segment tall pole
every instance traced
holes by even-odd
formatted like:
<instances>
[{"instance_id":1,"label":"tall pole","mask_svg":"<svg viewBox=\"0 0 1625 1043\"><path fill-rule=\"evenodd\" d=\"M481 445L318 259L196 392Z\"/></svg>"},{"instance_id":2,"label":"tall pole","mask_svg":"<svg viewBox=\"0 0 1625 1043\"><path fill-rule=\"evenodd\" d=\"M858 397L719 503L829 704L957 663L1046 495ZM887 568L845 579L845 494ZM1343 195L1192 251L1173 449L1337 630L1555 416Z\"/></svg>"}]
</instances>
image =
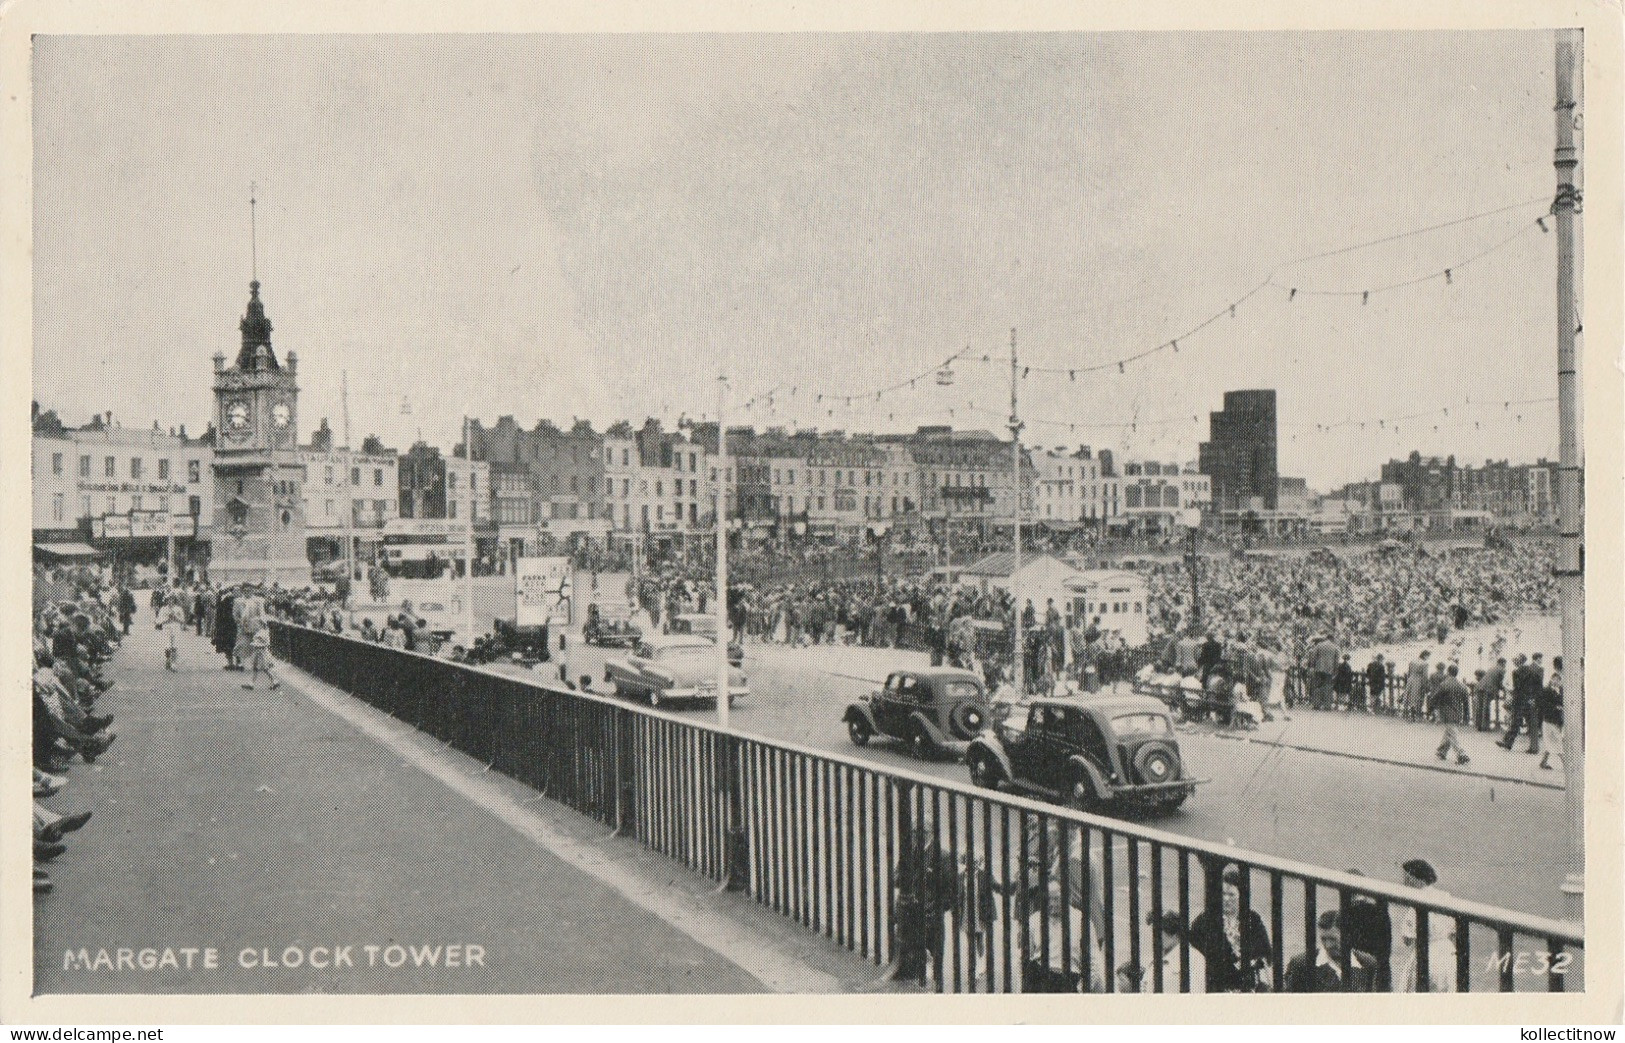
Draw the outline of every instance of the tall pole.
<instances>
[{"instance_id":1,"label":"tall pole","mask_svg":"<svg viewBox=\"0 0 1625 1043\"><path fill-rule=\"evenodd\" d=\"M467 647L471 647L475 637L473 568L475 551L475 535L474 517L477 506L477 499L475 487L469 415L465 413L463 425L463 440L464 456L467 466L466 484L469 494L469 503L465 521L464 604L464 631Z\"/></svg>"},{"instance_id":2,"label":"tall pole","mask_svg":"<svg viewBox=\"0 0 1625 1043\"><path fill-rule=\"evenodd\" d=\"M348 598L353 606L355 599L354 593L357 580L353 526L354 504L354 488L351 482L351 469L353 465L348 397L347 374L347 370L341 372L341 397L344 449L342 456L342 478L346 491L344 503L344 531L345 545L344 558L347 579L346 586L351 592Z\"/></svg>"},{"instance_id":3,"label":"tall pole","mask_svg":"<svg viewBox=\"0 0 1625 1043\"><path fill-rule=\"evenodd\" d=\"M1017 394L1018 376L1016 329L1011 328L1010 430L1012 435L1014 556L1010 583L1014 606L1013 671L1017 693L1024 696L1027 692L1024 658L1024 635L1022 623L1023 608L1017 583L1022 564L1022 544L1021 449L1019 436L1023 426L1019 420Z\"/></svg>"},{"instance_id":4,"label":"tall pole","mask_svg":"<svg viewBox=\"0 0 1625 1043\"><path fill-rule=\"evenodd\" d=\"M716 563L717 567L715 608L717 635L717 705L718 723L724 728L730 727L729 696L731 688L731 671L728 655L729 636L727 606L727 570L726 491L728 484L728 463L725 412L727 384L725 375L718 375L718 480L716 484Z\"/></svg>"},{"instance_id":5,"label":"tall pole","mask_svg":"<svg viewBox=\"0 0 1625 1043\"><path fill-rule=\"evenodd\" d=\"M1556 193L1553 210L1557 247L1556 295L1559 416L1559 460L1557 490L1560 543L1557 578L1561 616L1563 659L1565 806L1569 837L1570 871L1562 886L1566 914L1577 920L1582 916L1584 883L1584 639L1582 455L1580 440L1576 339L1580 326L1577 304L1575 250L1576 216L1580 209L1580 150L1574 137L1580 112L1574 75L1581 48L1580 30L1557 30L1555 60Z\"/></svg>"},{"instance_id":6,"label":"tall pole","mask_svg":"<svg viewBox=\"0 0 1625 1043\"><path fill-rule=\"evenodd\" d=\"M1193 630L1201 625L1201 612L1199 592L1198 552L1199 526L1189 526L1188 568L1189 567L1192 598L1189 625Z\"/></svg>"}]
</instances>

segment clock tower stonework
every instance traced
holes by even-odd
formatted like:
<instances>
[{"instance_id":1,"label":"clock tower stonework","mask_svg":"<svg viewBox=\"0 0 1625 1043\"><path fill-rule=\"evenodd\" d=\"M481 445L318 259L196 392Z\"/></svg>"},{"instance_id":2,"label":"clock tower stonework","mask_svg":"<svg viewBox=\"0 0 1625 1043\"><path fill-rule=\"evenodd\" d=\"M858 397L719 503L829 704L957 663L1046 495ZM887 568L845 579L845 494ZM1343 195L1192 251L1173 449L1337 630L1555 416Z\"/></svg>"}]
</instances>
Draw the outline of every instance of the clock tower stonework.
<instances>
[{"instance_id":1,"label":"clock tower stonework","mask_svg":"<svg viewBox=\"0 0 1625 1043\"><path fill-rule=\"evenodd\" d=\"M304 467L297 454L297 355L290 351L285 366L278 361L270 340L272 328L259 295L260 282L250 282L250 298L241 324L241 347L233 364L227 368L225 354L214 356L215 427L218 432L213 463L215 509L209 575L216 584L259 583L301 588L311 582L303 507Z\"/></svg>"}]
</instances>

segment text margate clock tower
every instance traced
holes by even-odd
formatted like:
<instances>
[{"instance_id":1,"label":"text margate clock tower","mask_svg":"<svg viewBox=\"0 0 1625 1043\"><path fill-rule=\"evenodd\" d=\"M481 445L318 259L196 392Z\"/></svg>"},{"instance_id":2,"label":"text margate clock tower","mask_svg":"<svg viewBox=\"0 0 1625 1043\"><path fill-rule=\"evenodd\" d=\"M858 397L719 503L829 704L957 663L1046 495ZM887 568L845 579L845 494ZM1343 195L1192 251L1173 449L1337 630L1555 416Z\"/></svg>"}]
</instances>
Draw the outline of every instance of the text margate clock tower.
<instances>
[{"instance_id":1,"label":"text margate clock tower","mask_svg":"<svg viewBox=\"0 0 1625 1043\"><path fill-rule=\"evenodd\" d=\"M241 347L233 365L227 368L224 353L214 355L217 439L214 457L215 513L209 569L210 580L221 585L248 582L297 587L311 583L303 509L304 468L297 455L297 355L290 351L285 366L278 361L270 340L272 328L259 294L260 282L250 282L250 298L241 325Z\"/></svg>"}]
</instances>

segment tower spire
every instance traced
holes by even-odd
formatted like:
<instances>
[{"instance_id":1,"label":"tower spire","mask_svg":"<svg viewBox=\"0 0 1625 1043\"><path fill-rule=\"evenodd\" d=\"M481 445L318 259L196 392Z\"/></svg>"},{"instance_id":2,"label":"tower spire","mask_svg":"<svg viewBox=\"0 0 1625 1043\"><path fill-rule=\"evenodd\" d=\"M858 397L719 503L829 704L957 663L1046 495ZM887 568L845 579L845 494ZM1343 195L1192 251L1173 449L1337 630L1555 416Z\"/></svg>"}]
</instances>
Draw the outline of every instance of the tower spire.
<instances>
[{"instance_id":1,"label":"tower spire","mask_svg":"<svg viewBox=\"0 0 1625 1043\"><path fill-rule=\"evenodd\" d=\"M256 183L251 180L250 193L251 231L251 280L257 282L257 230L256 207Z\"/></svg>"}]
</instances>

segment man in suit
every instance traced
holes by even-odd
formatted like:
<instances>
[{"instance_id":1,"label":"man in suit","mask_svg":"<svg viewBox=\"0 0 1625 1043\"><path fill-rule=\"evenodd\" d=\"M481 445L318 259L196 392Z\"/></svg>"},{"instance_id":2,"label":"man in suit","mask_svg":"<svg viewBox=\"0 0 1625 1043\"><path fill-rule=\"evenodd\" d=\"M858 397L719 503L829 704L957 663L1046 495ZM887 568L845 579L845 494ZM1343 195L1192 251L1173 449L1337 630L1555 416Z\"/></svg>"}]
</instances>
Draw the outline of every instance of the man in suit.
<instances>
[{"instance_id":1,"label":"man in suit","mask_svg":"<svg viewBox=\"0 0 1625 1043\"><path fill-rule=\"evenodd\" d=\"M1475 688L1474 723L1476 730L1486 732L1491 730L1491 717L1493 706L1499 699L1505 683L1507 660L1501 656L1496 662L1484 675Z\"/></svg>"},{"instance_id":2,"label":"man in suit","mask_svg":"<svg viewBox=\"0 0 1625 1043\"><path fill-rule=\"evenodd\" d=\"M1374 956L1359 950L1349 950L1346 975L1343 967L1342 916L1338 910L1329 910L1320 914L1317 923L1317 951L1313 958L1306 952L1293 957L1289 962L1285 977L1285 992L1372 992L1376 963Z\"/></svg>"},{"instance_id":3,"label":"man in suit","mask_svg":"<svg viewBox=\"0 0 1625 1043\"><path fill-rule=\"evenodd\" d=\"M1543 671L1527 661L1523 654L1516 656L1512 677L1512 696L1510 713L1505 735L1499 744L1505 749L1512 750L1520 728L1526 728L1529 736L1529 754L1538 753L1540 724L1537 714L1536 702L1543 683Z\"/></svg>"}]
</instances>

